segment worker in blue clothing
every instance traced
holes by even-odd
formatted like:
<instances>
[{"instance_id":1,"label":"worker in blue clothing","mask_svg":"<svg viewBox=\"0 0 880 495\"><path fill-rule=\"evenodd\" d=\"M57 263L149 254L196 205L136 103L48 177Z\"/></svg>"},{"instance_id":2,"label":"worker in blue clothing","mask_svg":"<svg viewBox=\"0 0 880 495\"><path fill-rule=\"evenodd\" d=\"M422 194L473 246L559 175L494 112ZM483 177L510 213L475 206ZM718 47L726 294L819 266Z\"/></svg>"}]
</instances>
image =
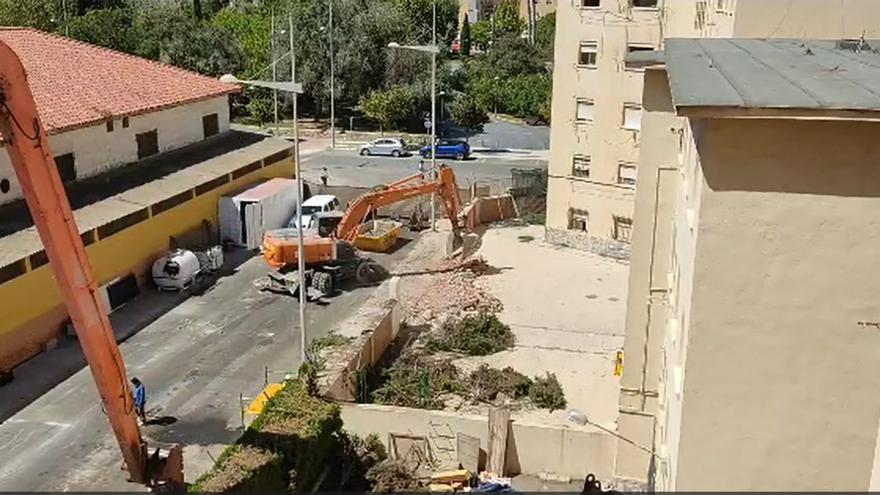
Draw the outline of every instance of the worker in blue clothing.
<instances>
[{"instance_id":1,"label":"worker in blue clothing","mask_svg":"<svg viewBox=\"0 0 880 495\"><path fill-rule=\"evenodd\" d=\"M144 384L136 377L132 377L131 382L134 386L134 393L133 391L135 409L141 424L146 423L145 409L146 397L146 390Z\"/></svg>"}]
</instances>

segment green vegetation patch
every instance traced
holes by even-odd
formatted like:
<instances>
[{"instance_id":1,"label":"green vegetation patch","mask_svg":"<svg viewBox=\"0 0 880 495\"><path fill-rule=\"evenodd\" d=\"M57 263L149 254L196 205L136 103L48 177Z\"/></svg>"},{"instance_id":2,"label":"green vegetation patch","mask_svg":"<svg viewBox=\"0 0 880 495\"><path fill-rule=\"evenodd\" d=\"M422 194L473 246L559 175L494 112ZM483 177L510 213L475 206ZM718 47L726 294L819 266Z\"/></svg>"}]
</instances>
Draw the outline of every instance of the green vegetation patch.
<instances>
[{"instance_id":1,"label":"green vegetation patch","mask_svg":"<svg viewBox=\"0 0 880 495\"><path fill-rule=\"evenodd\" d=\"M237 442L226 450L213 468L188 489L192 492L212 492L297 491L314 490L320 487L340 489L351 487L360 490L367 488L366 471L386 456L384 450L376 447L377 439L364 441L343 433L339 409L337 405L308 394L305 385L299 380L289 380L278 394L269 401L263 411Z\"/></svg>"},{"instance_id":2,"label":"green vegetation patch","mask_svg":"<svg viewBox=\"0 0 880 495\"><path fill-rule=\"evenodd\" d=\"M452 351L459 352L473 356L482 356L491 354L514 347L515 341L515 336L508 326L500 321L495 315L488 313L481 313L476 315L466 317L458 322L447 324L438 335L429 340L426 346L429 352L444 351Z\"/></svg>"},{"instance_id":3,"label":"green vegetation patch","mask_svg":"<svg viewBox=\"0 0 880 495\"><path fill-rule=\"evenodd\" d=\"M483 363L479 368L470 373L468 384L470 393L474 400L492 403L502 394L512 399L520 399L529 395L529 390L533 383L530 378L510 367L506 367L502 369L491 368Z\"/></svg>"},{"instance_id":4,"label":"green vegetation patch","mask_svg":"<svg viewBox=\"0 0 880 495\"><path fill-rule=\"evenodd\" d=\"M449 360L432 360L430 357L412 352L403 355L389 368L383 371L380 380L381 385L372 392L372 401L380 404L436 410L442 409L444 405L441 399L443 394L463 392L462 379L459 371Z\"/></svg>"},{"instance_id":5,"label":"green vegetation patch","mask_svg":"<svg viewBox=\"0 0 880 495\"><path fill-rule=\"evenodd\" d=\"M537 407L549 409L551 412L557 410L565 408L567 404L562 387L554 374L549 372L543 377L537 376L529 389L529 397Z\"/></svg>"}]
</instances>

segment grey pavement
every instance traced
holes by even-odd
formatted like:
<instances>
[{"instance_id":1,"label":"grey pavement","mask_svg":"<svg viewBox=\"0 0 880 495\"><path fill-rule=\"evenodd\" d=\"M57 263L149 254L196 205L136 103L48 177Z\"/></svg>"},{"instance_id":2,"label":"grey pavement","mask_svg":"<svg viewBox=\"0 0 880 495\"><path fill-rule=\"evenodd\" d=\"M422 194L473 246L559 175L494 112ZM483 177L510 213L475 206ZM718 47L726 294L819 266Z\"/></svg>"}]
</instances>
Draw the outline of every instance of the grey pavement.
<instances>
[{"instance_id":1,"label":"grey pavement","mask_svg":"<svg viewBox=\"0 0 880 495\"><path fill-rule=\"evenodd\" d=\"M544 150L549 149L550 126L531 126L501 121L493 121L484 125L482 132L468 137L468 141L472 147L480 147L498 149L515 149ZM450 125L444 129L444 137L463 137L468 134L452 125Z\"/></svg>"},{"instance_id":2,"label":"grey pavement","mask_svg":"<svg viewBox=\"0 0 880 495\"><path fill-rule=\"evenodd\" d=\"M303 176L306 180L319 182L322 168L327 167L330 185L361 186L372 186L389 183L419 172L418 164L421 159L418 155L396 158L358 155L356 150L349 149L343 150L338 149L312 153L303 157ZM450 165L455 172L459 185L464 188L475 182L486 184L509 184L511 180L511 168L548 168L545 154L541 153L510 151L512 152L476 153L470 159L461 161L440 159L436 162ZM425 160L427 166L431 160Z\"/></svg>"},{"instance_id":3,"label":"grey pavement","mask_svg":"<svg viewBox=\"0 0 880 495\"><path fill-rule=\"evenodd\" d=\"M269 270L262 260L254 256L199 295L162 301L151 295L140 297L125 307L131 318L149 323L120 346L130 376L139 376L148 389L148 415L166 424L144 426L143 433L148 441L183 443L187 482L194 480L211 466L224 447L241 435L240 394L251 397L263 388L265 366L271 370L273 380L298 369L300 342L296 299L285 296L259 292L252 283ZM42 366L48 369L58 365L60 372L28 375L19 372L15 381L49 390L0 425L0 491L35 491L138 490L138 486L126 483L120 456L88 369L83 367L61 383L51 383L76 368L75 357L60 361L57 354L42 358ZM372 294L373 288L356 288L330 299L327 305L310 304L307 311L309 338L324 336ZM412 249L413 242L389 255L374 256L391 269ZM0 388L0 403L9 399L13 389ZM57 352L80 353L78 347L70 344ZM156 301L163 310L156 315Z\"/></svg>"}]
</instances>

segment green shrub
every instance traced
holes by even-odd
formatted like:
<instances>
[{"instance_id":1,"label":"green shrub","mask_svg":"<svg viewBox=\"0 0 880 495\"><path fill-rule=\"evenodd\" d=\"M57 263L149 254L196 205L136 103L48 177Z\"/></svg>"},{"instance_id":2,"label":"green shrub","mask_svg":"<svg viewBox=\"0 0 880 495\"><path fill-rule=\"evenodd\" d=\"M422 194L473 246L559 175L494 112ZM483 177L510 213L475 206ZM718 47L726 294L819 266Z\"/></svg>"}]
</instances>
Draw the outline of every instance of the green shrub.
<instances>
[{"instance_id":1,"label":"green shrub","mask_svg":"<svg viewBox=\"0 0 880 495\"><path fill-rule=\"evenodd\" d=\"M440 398L441 394L452 393L459 393L463 390L458 369L448 361L433 361L424 356L413 353L409 353L402 356L388 369L382 372L381 385L371 393L373 401L380 404L427 409L442 409L444 405Z\"/></svg>"},{"instance_id":2,"label":"green shrub","mask_svg":"<svg viewBox=\"0 0 880 495\"><path fill-rule=\"evenodd\" d=\"M530 378L508 366L503 369L490 368L487 364L483 364L471 373L468 382L471 396L474 400L485 402L493 402L499 394L503 394L513 399L519 399L528 395L532 382Z\"/></svg>"},{"instance_id":3,"label":"green shrub","mask_svg":"<svg viewBox=\"0 0 880 495\"><path fill-rule=\"evenodd\" d=\"M189 488L191 492L202 491L219 492L242 491L256 491L311 490L319 480L329 458L339 450L342 422L337 405L309 395L304 384L299 380L288 380L283 389L267 403L263 411L234 445L229 447L210 471Z\"/></svg>"},{"instance_id":4,"label":"green shrub","mask_svg":"<svg viewBox=\"0 0 880 495\"><path fill-rule=\"evenodd\" d=\"M555 375L548 372L544 377L536 376L529 389L528 395L534 404L541 408L546 408L552 411L565 408L567 404L562 388Z\"/></svg>"},{"instance_id":5,"label":"green shrub","mask_svg":"<svg viewBox=\"0 0 880 495\"><path fill-rule=\"evenodd\" d=\"M474 316L469 316L454 324L449 324L442 329L439 336L429 340L426 346L429 351L455 351L474 356L480 356L492 354L513 347L515 341L515 337L510 328L499 320L495 315L487 313L481 313Z\"/></svg>"}]
</instances>

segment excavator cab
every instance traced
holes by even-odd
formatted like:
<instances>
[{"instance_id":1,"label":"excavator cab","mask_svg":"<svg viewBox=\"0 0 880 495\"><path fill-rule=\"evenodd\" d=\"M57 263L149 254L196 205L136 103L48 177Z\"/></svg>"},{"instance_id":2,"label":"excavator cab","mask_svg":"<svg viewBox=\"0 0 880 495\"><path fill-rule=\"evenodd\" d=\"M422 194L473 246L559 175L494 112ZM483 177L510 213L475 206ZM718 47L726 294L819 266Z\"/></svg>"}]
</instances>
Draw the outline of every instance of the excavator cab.
<instances>
[{"instance_id":1,"label":"excavator cab","mask_svg":"<svg viewBox=\"0 0 880 495\"><path fill-rule=\"evenodd\" d=\"M313 215L313 221L316 226L318 235L320 237L331 237L335 232L345 213L341 211L330 211L328 212L318 212Z\"/></svg>"}]
</instances>

